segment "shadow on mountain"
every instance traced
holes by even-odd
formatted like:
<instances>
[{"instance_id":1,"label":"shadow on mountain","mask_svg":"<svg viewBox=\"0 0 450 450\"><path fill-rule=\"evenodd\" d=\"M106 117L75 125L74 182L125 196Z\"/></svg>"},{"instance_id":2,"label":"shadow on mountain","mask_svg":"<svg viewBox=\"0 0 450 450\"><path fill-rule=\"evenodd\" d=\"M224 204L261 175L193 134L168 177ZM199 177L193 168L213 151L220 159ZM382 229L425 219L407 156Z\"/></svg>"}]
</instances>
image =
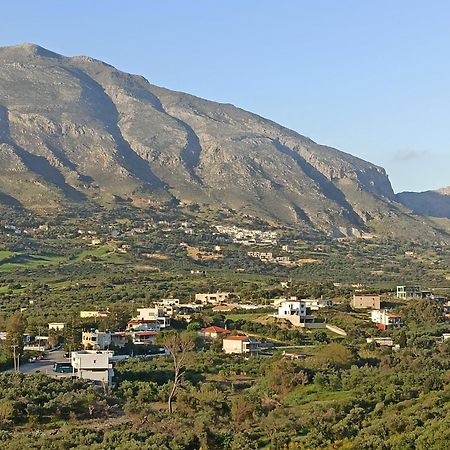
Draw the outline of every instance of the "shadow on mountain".
<instances>
[{"instance_id":1,"label":"shadow on mountain","mask_svg":"<svg viewBox=\"0 0 450 450\"><path fill-rule=\"evenodd\" d=\"M2 192L0 192L0 204L7 206L16 208L20 209L24 209L22 205L18 200L13 197Z\"/></svg>"},{"instance_id":2,"label":"shadow on mountain","mask_svg":"<svg viewBox=\"0 0 450 450\"><path fill-rule=\"evenodd\" d=\"M30 171L42 177L46 181L58 187L65 195L68 199L79 202L85 200L85 195L81 193L66 183L64 176L43 157L32 154L28 152L24 149L16 145L14 145L15 152Z\"/></svg>"},{"instance_id":3,"label":"shadow on mountain","mask_svg":"<svg viewBox=\"0 0 450 450\"><path fill-rule=\"evenodd\" d=\"M142 158L132 147L124 137L118 125L119 119L119 113L113 101L106 93L101 85L82 70L75 68L70 69L66 68L66 70L79 80L84 88L84 95L94 100L99 107L97 113L105 125L106 130L110 133L115 142L121 158L120 163L125 169L136 177L141 181L148 184L154 188L163 189L166 187L165 183L156 176L151 169L147 161Z\"/></svg>"},{"instance_id":4,"label":"shadow on mountain","mask_svg":"<svg viewBox=\"0 0 450 450\"><path fill-rule=\"evenodd\" d=\"M344 194L329 180L320 172L310 164L297 152L284 145L278 140L273 140L272 143L280 152L292 158L306 175L316 183L323 194L330 200L338 204L343 210L348 219L353 223L356 224L362 228L364 228L364 224L362 220L359 216L353 209L352 205L347 201Z\"/></svg>"},{"instance_id":5,"label":"shadow on mountain","mask_svg":"<svg viewBox=\"0 0 450 450\"><path fill-rule=\"evenodd\" d=\"M419 193L411 192L404 192L397 194L397 200L416 214L440 218L450 218L450 195L446 195L431 191L428 191Z\"/></svg>"}]
</instances>

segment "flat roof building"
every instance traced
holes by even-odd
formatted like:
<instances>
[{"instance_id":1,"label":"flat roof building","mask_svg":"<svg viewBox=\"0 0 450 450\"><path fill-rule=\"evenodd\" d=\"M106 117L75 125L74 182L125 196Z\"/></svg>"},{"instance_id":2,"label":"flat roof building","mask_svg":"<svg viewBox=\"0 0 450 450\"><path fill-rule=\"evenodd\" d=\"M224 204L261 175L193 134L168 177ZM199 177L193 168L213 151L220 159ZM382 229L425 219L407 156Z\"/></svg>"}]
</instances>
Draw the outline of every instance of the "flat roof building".
<instances>
[{"instance_id":1,"label":"flat roof building","mask_svg":"<svg viewBox=\"0 0 450 450\"><path fill-rule=\"evenodd\" d=\"M422 291L420 286L414 285L404 285L400 286L397 286L397 290L396 295L397 298L405 299L410 298L421 298L422 296Z\"/></svg>"},{"instance_id":2,"label":"flat roof building","mask_svg":"<svg viewBox=\"0 0 450 450\"><path fill-rule=\"evenodd\" d=\"M256 339L246 336L228 336L223 338L222 347L224 353L229 354L249 354L254 355L258 353L260 348L259 343Z\"/></svg>"},{"instance_id":3,"label":"flat roof building","mask_svg":"<svg viewBox=\"0 0 450 450\"><path fill-rule=\"evenodd\" d=\"M351 307L354 309L372 309L379 310L381 306L381 297L378 295L353 295L351 302Z\"/></svg>"},{"instance_id":4,"label":"flat roof building","mask_svg":"<svg viewBox=\"0 0 450 450\"><path fill-rule=\"evenodd\" d=\"M81 350L83 351L72 352L71 357L71 362L73 369L73 375L79 378L93 381L97 381L111 386L114 373L110 360L114 354L112 351Z\"/></svg>"}]
</instances>

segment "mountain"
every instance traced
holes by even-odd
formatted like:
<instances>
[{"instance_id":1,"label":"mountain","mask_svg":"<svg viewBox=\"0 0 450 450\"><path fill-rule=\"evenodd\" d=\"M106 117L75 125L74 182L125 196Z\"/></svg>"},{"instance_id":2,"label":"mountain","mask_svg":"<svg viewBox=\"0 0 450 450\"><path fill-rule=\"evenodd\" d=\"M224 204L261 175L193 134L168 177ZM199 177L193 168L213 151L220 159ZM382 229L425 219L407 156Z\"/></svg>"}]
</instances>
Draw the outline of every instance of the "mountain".
<instances>
[{"instance_id":1,"label":"mountain","mask_svg":"<svg viewBox=\"0 0 450 450\"><path fill-rule=\"evenodd\" d=\"M449 187L431 191L427 191L418 193L414 192L403 192L398 194L397 196L399 200L416 214L434 217L450 219L450 187Z\"/></svg>"},{"instance_id":2,"label":"mountain","mask_svg":"<svg viewBox=\"0 0 450 450\"><path fill-rule=\"evenodd\" d=\"M336 149L318 144L308 138L268 120L229 104L222 104L152 85L143 77L124 73L105 63L88 57L64 57L36 45L27 44L0 48L0 203L47 212L65 205L92 202L100 204L127 201L206 205L213 210L228 209L273 223L320 230L336 235L351 235L380 229L413 228L420 236L423 220L418 220L396 198L384 169ZM440 233L431 222L426 224L427 232L434 236Z\"/></svg>"}]
</instances>

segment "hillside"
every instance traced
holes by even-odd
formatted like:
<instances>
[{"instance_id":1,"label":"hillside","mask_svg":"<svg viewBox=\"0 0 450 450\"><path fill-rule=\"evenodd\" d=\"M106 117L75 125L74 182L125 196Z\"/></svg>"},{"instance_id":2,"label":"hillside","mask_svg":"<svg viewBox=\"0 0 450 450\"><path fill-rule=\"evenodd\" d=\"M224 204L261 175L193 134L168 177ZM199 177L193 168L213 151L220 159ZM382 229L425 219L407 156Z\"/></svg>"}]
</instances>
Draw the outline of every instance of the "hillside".
<instances>
[{"instance_id":1,"label":"hillside","mask_svg":"<svg viewBox=\"0 0 450 450\"><path fill-rule=\"evenodd\" d=\"M144 203L148 200L174 205L194 203L216 209L229 209L274 223L319 230L339 236L359 234L386 225L393 234L392 223L403 232L434 238L442 233L431 224L410 214L411 206L405 207L398 202L384 169L333 148L320 145L271 121L228 104L220 104L152 85L142 77L122 72L107 64L88 57L64 57L35 45L24 45L0 48L0 203L42 211L49 211L71 204L90 202L105 204L136 199Z\"/></svg>"},{"instance_id":2,"label":"hillside","mask_svg":"<svg viewBox=\"0 0 450 450\"><path fill-rule=\"evenodd\" d=\"M450 219L450 187L447 187L433 191L419 192L421 193L411 192L403 192L398 195L399 200L416 214L442 218L446 218Z\"/></svg>"}]
</instances>

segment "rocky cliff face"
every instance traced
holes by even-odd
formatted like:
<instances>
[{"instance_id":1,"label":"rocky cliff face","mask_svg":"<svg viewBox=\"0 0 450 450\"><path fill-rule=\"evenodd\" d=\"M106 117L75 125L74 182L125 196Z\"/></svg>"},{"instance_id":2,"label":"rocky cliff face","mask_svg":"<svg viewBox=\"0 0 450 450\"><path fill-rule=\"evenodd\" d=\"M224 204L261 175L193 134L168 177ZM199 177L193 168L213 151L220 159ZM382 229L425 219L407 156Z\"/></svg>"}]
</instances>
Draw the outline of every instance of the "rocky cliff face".
<instances>
[{"instance_id":1,"label":"rocky cliff face","mask_svg":"<svg viewBox=\"0 0 450 450\"><path fill-rule=\"evenodd\" d=\"M106 64L88 57L64 57L34 45L0 48L0 201L13 201L29 208L53 208L65 202L107 202L117 198L129 199L135 196L146 198L207 204L214 208L229 208L273 222L316 228L328 231L351 229L364 230L371 221L408 214L396 199L384 169L330 147L322 146L309 139L266 119L228 104L220 104L152 85L143 78L121 72Z\"/></svg>"}]
</instances>

